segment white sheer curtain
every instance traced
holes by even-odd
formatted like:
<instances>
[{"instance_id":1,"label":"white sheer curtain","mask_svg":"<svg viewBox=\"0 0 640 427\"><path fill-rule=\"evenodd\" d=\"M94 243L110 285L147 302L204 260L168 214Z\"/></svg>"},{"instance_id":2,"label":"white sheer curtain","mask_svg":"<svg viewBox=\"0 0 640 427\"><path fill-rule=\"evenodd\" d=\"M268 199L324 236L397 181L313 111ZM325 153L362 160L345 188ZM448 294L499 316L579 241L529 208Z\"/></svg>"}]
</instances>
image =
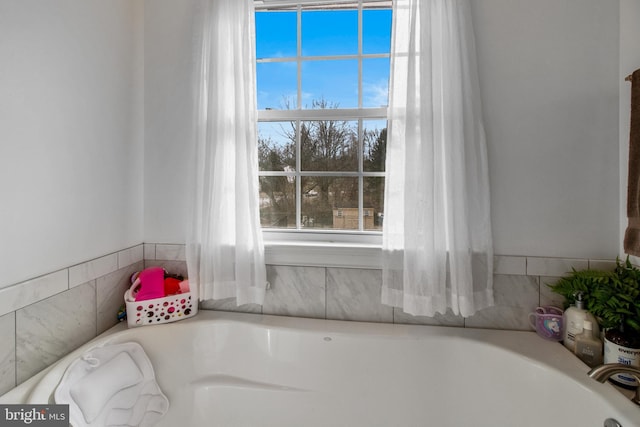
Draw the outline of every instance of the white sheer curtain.
<instances>
[{"instance_id":1,"label":"white sheer curtain","mask_svg":"<svg viewBox=\"0 0 640 427\"><path fill-rule=\"evenodd\" d=\"M393 25L389 117L389 134L386 165L385 212L383 236L383 278L382 303L402 308L409 314L429 316L445 312L449 306L454 313L467 317L480 309L493 305L492 272L493 257L489 205L489 189L486 145L481 113L473 31L468 0L395 0L393 8Z\"/></svg>"},{"instance_id":2,"label":"white sheer curtain","mask_svg":"<svg viewBox=\"0 0 640 427\"><path fill-rule=\"evenodd\" d=\"M194 86L196 100L195 149L190 210L191 218L187 240L187 261L190 284L198 287L200 300L236 297L238 305L249 303L263 304L266 283L266 270L264 260L264 250L259 220L258 189L256 74L255 67L255 30L253 2L244 0L199 0L199 28L195 42L197 49L197 73Z\"/></svg>"}]
</instances>

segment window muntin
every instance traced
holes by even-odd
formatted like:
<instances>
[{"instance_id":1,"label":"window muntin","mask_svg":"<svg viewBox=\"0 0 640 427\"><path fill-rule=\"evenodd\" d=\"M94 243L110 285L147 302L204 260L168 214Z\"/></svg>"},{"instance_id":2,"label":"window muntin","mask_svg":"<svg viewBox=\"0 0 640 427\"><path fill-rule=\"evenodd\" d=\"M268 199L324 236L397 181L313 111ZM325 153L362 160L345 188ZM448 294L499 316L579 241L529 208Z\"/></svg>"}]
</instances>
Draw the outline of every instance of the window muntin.
<instances>
[{"instance_id":1,"label":"window muntin","mask_svg":"<svg viewBox=\"0 0 640 427\"><path fill-rule=\"evenodd\" d=\"M284 230L381 231L383 219L384 165L386 141L391 13L389 2L367 1L348 5L290 5L256 10L260 179L260 200L261 222L263 228ZM291 55L292 37L291 23L296 20L295 38L296 54Z\"/></svg>"}]
</instances>

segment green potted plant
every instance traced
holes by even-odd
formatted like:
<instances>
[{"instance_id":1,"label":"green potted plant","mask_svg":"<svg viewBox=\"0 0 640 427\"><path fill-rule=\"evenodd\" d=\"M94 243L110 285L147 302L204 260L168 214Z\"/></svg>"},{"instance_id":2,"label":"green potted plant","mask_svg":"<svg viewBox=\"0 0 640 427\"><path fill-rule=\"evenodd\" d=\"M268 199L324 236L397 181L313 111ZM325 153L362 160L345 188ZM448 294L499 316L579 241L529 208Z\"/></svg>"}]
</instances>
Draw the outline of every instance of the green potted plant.
<instances>
[{"instance_id":1,"label":"green potted plant","mask_svg":"<svg viewBox=\"0 0 640 427\"><path fill-rule=\"evenodd\" d=\"M586 303L586 309L596 317L600 326L605 330L604 336L605 346L605 363L622 363L640 366L640 269L632 265L628 257L625 262L616 259L616 267L614 271L589 270L573 270L571 274L561 279L550 287L553 291L565 297L565 307L574 302L576 293L581 292ZM612 379L620 385L635 388L637 384L633 378L619 375Z\"/></svg>"}]
</instances>

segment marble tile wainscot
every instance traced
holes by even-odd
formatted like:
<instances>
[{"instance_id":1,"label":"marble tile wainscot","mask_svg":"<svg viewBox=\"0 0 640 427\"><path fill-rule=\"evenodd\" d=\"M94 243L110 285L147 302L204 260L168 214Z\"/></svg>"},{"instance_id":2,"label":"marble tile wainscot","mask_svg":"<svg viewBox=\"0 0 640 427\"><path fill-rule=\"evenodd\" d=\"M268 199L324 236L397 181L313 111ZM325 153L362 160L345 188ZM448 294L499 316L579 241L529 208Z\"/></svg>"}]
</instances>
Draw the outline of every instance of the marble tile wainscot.
<instances>
[{"instance_id":1,"label":"marble tile wainscot","mask_svg":"<svg viewBox=\"0 0 640 427\"><path fill-rule=\"evenodd\" d=\"M496 305L465 319L450 312L430 318L410 315L380 303L381 273L379 269L326 267L299 265L267 265L267 277L271 285L263 306L252 304L236 307L234 299L201 302L200 309L206 309L342 320L484 328L515 330L529 330L527 315L539 305L562 305L562 298L550 291L547 284L552 284L574 268L579 269L592 268L612 270L615 266L614 260L496 255L494 259L494 286ZM146 243L144 247L145 266L158 265L174 271L186 274L184 245Z\"/></svg>"},{"instance_id":2,"label":"marble tile wainscot","mask_svg":"<svg viewBox=\"0 0 640 427\"><path fill-rule=\"evenodd\" d=\"M0 341L0 396L117 323L117 311L122 304L124 291L129 287L131 274L144 268L143 257L143 244L135 246L0 289Z\"/></svg>"}]
</instances>

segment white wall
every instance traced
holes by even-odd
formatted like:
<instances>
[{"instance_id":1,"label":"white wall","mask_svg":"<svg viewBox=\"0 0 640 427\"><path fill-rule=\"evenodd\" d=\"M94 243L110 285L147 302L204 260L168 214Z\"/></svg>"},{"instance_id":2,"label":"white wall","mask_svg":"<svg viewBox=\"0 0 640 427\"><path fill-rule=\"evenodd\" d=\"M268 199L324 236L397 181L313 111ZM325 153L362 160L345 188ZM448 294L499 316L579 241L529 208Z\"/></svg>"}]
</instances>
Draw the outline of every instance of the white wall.
<instances>
[{"instance_id":1,"label":"white wall","mask_svg":"<svg viewBox=\"0 0 640 427\"><path fill-rule=\"evenodd\" d=\"M617 1L584 0L473 0L484 112L488 139L495 251L499 254L578 257L614 257L618 252L619 243L618 218L619 192L618 164L619 10Z\"/></svg>"},{"instance_id":2,"label":"white wall","mask_svg":"<svg viewBox=\"0 0 640 427\"><path fill-rule=\"evenodd\" d=\"M640 39L640 0L620 0L620 41L619 104L620 170L620 253L623 253L622 244L627 223L626 212L629 142L630 120L630 94L631 84L623 79L640 67L640 47L637 43ZM640 258L633 257L635 265L640 263Z\"/></svg>"},{"instance_id":3,"label":"white wall","mask_svg":"<svg viewBox=\"0 0 640 427\"><path fill-rule=\"evenodd\" d=\"M143 2L127 0L63 0L49 1L27 0L0 1L0 210L0 287L5 286L142 242L142 200L143 139L142 116L143 86L142 82L143 50L142 28Z\"/></svg>"},{"instance_id":4,"label":"white wall","mask_svg":"<svg viewBox=\"0 0 640 427\"><path fill-rule=\"evenodd\" d=\"M180 1L170 0L145 0L145 161L144 186L145 208L144 222L145 228L144 241L160 243L185 243L187 168L192 121L191 80L193 70L192 51L192 23L195 2L191 0Z\"/></svg>"},{"instance_id":5,"label":"white wall","mask_svg":"<svg viewBox=\"0 0 640 427\"><path fill-rule=\"evenodd\" d=\"M619 9L617 1L583 0L473 0L484 110L488 137L495 253L511 255L611 258L619 252L618 98L619 74ZM187 24L190 4L167 0L147 1L145 15L146 149L145 196L145 242L184 243L185 208L178 205L185 202L185 182L183 176L168 176L167 168L185 168L187 157L182 136L187 132L189 124L185 108L189 102L183 91L190 76L188 54L190 33Z\"/></svg>"}]
</instances>

